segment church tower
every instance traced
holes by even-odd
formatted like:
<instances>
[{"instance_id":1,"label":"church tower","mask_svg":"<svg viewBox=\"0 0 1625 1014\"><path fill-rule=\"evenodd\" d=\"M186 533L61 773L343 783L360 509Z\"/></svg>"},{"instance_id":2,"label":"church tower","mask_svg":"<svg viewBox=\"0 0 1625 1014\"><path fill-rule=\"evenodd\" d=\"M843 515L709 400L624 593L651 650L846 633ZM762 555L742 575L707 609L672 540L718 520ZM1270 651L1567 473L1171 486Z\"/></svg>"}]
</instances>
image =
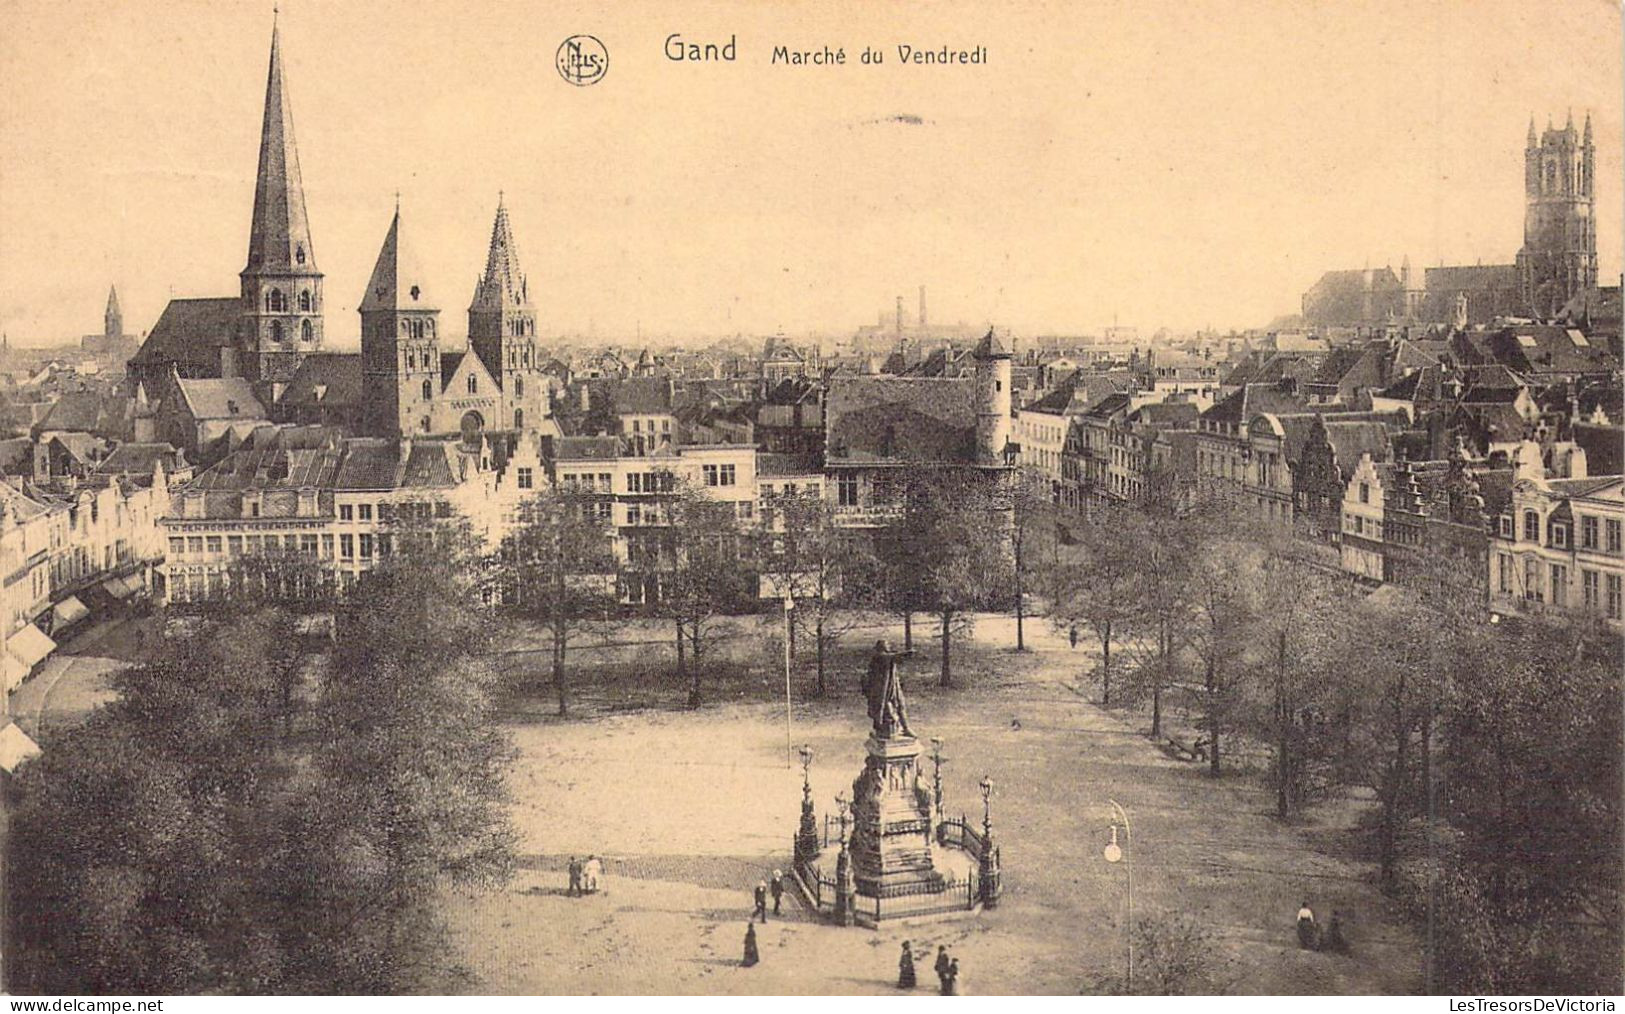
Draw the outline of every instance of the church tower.
<instances>
[{"instance_id":1,"label":"church tower","mask_svg":"<svg viewBox=\"0 0 1625 1014\"><path fill-rule=\"evenodd\" d=\"M1010 439L1012 396L1012 355L991 328L973 350L976 408L976 453L978 465L1001 466L1006 464L1005 451Z\"/></svg>"},{"instance_id":2,"label":"church tower","mask_svg":"<svg viewBox=\"0 0 1625 1014\"><path fill-rule=\"evenodd\" d=\"M469 347L500 386L499 419L492 428L517 430L535 426L548 411L547 395L536 347L536 313L528 294L528 282L520 267L517 249L505 204L499 196L485 271L478 282L468 312Z\"/></svg>"},{"instance_id":3,"label":"church tower","mask_svg":"<svg viewBox=\"0 0 1625 1014\"><path fill-rule=\"evenodd\" d=\"M363 412L362 427L366 436L399 437L431 432L433 408L439 395L441 367L438 340L438 310L426 290L423 273L401 237L401 217L398 205L359 306L362 334Z\"/></svg>"},{"instance_id":4,"label":"church tower","mask_svg":"<svg viewBox=\"0 0 1625 1014\"><path fill-rule=\"evenodd\" d=\"M1526 144L1525 163L1526 213L1524 243L1516 258L1526 312L1540 319L1553 318L1572 296L1596 285L1598 271L1594 209L1594 148L1591 121L1588 113L1582 135L1576 131L1571 113L1567 123L1560 131L1548 126L1537 142L1534 123L1531 118Z\"/></svg>"},{"instance_id":5,"label":"church tower","mask_svg":"<svg viewBox=\"0 0 1625 1014\"><path fill-rule=\"evenodd\" d=\"M104 337L110 340L115 340L120 338L124 335L122 317L115 286L110 286L107 304L104 314Z\"/></svg>"},{"instance_id":6,"label":"church tower","mask_svg":"<svg viewBox=\"0 0 1625 1014\"><path fill-rule=\"evenodd\" d=\"M253 212L246 264L240 275L242 308L236 364L222 364L223 376L235 372L252 379L276 385L289 380L305 354L320 350L323 328L322 277L314 258L289 103L281 59L278 27L273 28Z\"/></svg>"}]
</instances>

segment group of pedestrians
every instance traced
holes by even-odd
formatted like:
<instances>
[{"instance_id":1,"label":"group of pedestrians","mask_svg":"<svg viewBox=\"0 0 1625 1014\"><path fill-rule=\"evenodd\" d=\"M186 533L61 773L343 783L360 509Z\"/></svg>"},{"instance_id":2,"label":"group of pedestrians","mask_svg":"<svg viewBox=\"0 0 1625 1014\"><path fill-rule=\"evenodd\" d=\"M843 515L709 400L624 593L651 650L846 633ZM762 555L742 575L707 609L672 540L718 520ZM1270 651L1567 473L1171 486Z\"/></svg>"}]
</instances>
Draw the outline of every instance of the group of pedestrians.
<instances>
[{"instance_id":1,"label":"group of pedestrians","mask_svg":"<svg viewBox=\"0 0 1625 1014\"><path fill-rule=\"evenodd\" d=\"M1317 921L1314 912L1306 899L1297 914L1296 924L1298 940L1301 949L1323 951L1346 955L1350 953L1350 947L1345 934L1342 913L1334 908L1329 922L1323 929Z\"/></svg>"},{"instance_id":2,"label":"group of pedestrians","mask_svg":"<svg viewBox=\"0 0 1625 1014\"><path fill-rule=\"evenodd\" d=\"M960 985L960 973L958 960L948 954L945 946L939 945L937 956L933 968L939 978L939 990L942 995L959 995ZM897 988L903 990L914 990L917 986L917 977L915 965L915 958L910 941L902 941Z\"/></svg>"},{"instance_id":3,"label":"group of pedestrians","mask_svg":"<svg viewBox=\"0 0 1625 1014\"><path fill-rule=\"evenodd\" d=\"M603 869L601 860L594 855L590 855L584 860L572 856L568 865L569 881L568 896L574 897L597 892L600 888Z\"/></svg>"},{"instance_id":4,"label":"group of pedestrians","mask_svg":"<svg viewBox=\"0 0 1625 1014\"><path fill-rule=\"evenodd\" d=\"M777 917L781 915L781 909L784 886L783 874L781 870L776 869L772 872L771 881L759 881L753 892L754 906L751 921L754 922L758 917L764 925L767 921L767 906L770 895L772 903L772 914Z\"/></svg>"}]
</instances>

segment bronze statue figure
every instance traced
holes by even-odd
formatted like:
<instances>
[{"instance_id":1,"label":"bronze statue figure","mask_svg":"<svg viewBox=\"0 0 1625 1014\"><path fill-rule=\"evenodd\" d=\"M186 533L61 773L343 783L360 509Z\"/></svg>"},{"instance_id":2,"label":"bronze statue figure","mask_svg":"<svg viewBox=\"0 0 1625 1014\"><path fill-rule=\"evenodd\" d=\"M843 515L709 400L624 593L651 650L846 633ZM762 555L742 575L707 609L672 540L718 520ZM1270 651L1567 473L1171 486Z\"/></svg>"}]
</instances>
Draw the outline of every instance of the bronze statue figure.
<instances>
[{"instance_id":1,"label":"bronze statue figure","mask_svg":"<svg viewBox=\"0 0 1625 1014\"><path fill-rule=\"evenodd\" d=\"M898 734L913 736L907 722L905 697L897 670L897 661L913 656L913 651L894 652L883 638L877 641L861 686L866 698L868 714L876 735L886 737Z\"/></svg>"}]
</instances>

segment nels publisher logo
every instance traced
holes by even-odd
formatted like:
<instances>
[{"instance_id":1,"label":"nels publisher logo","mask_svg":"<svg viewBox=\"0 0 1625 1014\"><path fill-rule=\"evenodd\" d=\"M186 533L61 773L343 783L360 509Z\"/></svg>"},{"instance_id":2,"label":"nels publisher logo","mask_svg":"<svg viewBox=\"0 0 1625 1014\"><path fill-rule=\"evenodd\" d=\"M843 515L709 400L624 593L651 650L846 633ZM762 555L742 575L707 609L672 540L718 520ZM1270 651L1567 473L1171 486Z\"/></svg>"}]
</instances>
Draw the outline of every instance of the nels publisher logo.
<instances>
[{"instance_id":1,"label":"nels publisher logo","mask_svg":"<svg viewBox=\"0 0 1625 1014\"><path fill-rule=\"evenodd\" d=\"M608 66L607 51L601 41L590 35L575 35L566 39L557 50L555 62L560 75L569 83L582 87L595 84L605 76Z\"/></svg>"}]
</instances>

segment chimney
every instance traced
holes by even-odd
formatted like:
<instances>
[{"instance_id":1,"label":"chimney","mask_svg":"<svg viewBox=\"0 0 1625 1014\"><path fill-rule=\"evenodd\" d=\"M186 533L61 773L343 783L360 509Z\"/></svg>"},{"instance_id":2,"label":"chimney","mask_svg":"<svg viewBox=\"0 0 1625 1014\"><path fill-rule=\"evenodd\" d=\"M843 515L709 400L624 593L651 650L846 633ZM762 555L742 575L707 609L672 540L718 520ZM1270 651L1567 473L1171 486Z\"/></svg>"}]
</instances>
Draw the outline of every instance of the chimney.
<instances>
[{"instance_id":1,"label":"chimney","mask_svg":"<svg viewBox=\"0 0 1625 1014\"><path fill-rule=\"evenodd\" d=\"M904 321L903 297L899 294L896 298L895 326L897 335L900 337L903 333Z\"/></svg>"},{"instance_id":2,"label":"chimney","mask_svg":"<svg viewBox=\"0 0 1625 1014\"><path fill-rule=\"evenodd\" d=\"M925 285L920 285L918 292L918 313L917 324L920 329L924 330L927 324L926 295Z\"/></svg>"}]
</instances>

